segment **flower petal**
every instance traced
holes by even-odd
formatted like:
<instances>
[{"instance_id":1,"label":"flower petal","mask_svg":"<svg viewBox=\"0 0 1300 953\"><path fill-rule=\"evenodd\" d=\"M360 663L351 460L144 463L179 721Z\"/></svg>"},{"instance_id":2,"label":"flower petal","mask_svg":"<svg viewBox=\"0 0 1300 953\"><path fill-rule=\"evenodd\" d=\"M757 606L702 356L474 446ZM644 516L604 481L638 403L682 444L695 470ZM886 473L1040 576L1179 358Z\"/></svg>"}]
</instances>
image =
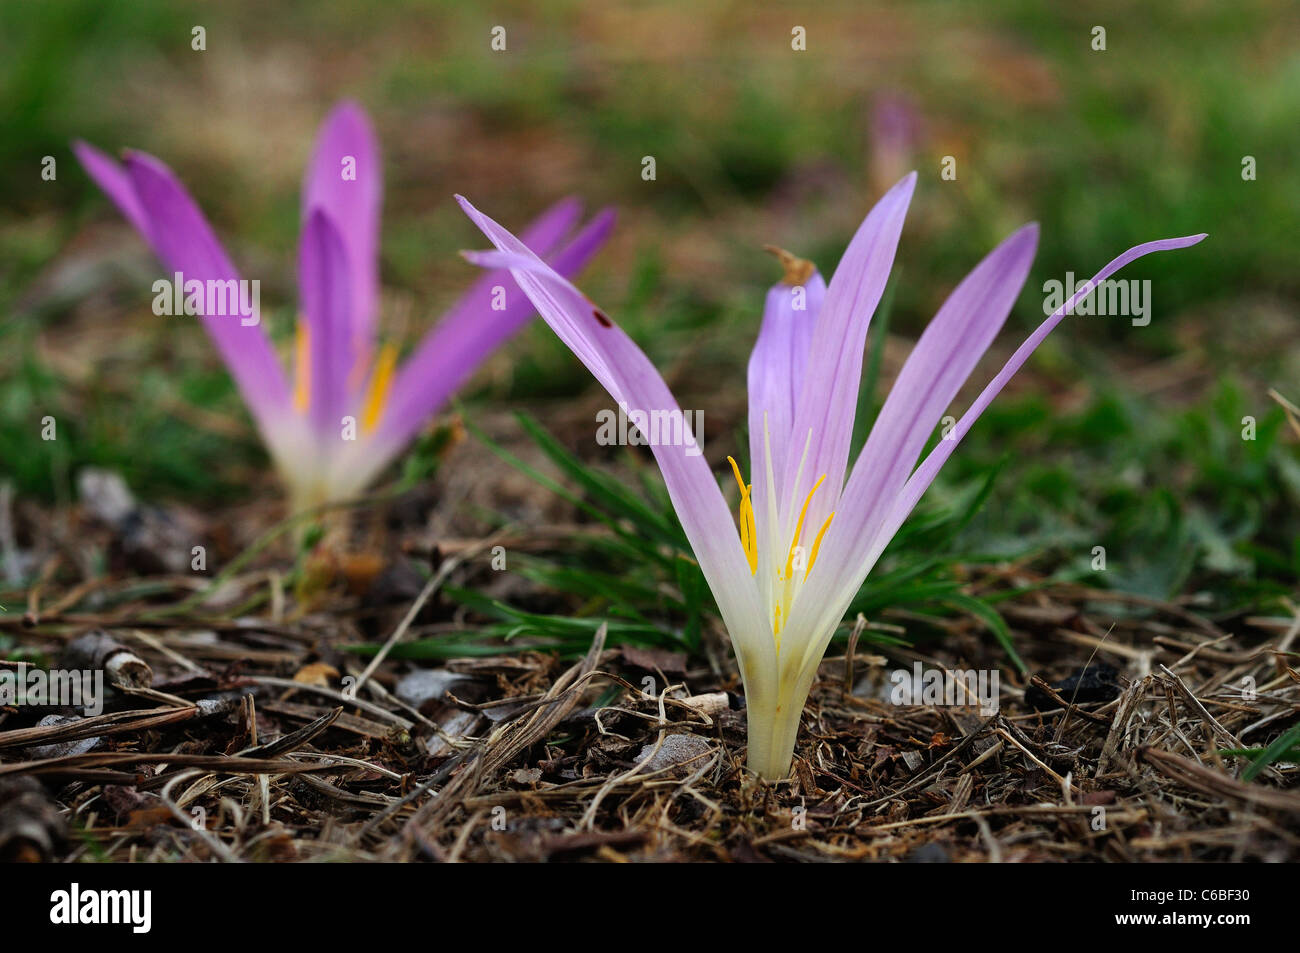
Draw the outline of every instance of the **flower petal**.
<instances>
[{"instance_id":1,"label":"flower petal","mask_svg":"<svg viewBox=\"0 0 1300 953\"><path fill-rule=\"evenodd\" d=\"M1196 245L1206 237L1206 233L1149 242L1131 248L1110 262L1069 300L1043 322L1017 350L971 405L955 426L949 439L941 440L911 476L894 502L866 558L873 564L959 443L987 407L1046 337L1093 287L1133 261L1155 252L1185 248Z\"/></svg>"},{"instance_id":2,"label":"flower petal","mask_svg":"<svg viewBox=\"0 0 1300 953\"><path fill-rule=\"evenodd\" d=\"M196 204L168 167L152 156L137 152L127 152L125 170L136 197L138 213L143 217L143 234L162 263L172 272L182 272L186 281L236 281L240 277ZM260 323L245 324L239 315L204 315L200 318L235 381L244 400L269 444L282 434L284 418L292 413L285 374Z\"/></svg>"},{"instance_id":3,"label":"flower petal","mask_svg":"<svg viewBox=\"0 0 1300 953\"><path fill-rule=\"evenodd\" d=\"M770 589L774 581L768 567L784 560L789 543L773 524L779 522L780 502L784 499L782 487L796 403L803 391L815 328L826 294L826 283L815 269L801 286L782 282L772 287L767 294L762 324L748 366L748 409L751 497L755 527L758 566L764 567L757 577L765 600L770 601ZM768 480L769 456L772 479Z\"/></svg>"},{"instance_id":4,"label":"flower petal","mask_svg":"<svg viewBox=\"0 0 1300 953\"><path fill-rule=\"evenodd\" d=\"M853 416L861 375L864 345L869 323L886 286L916 179L915 171L898 182L868 214L845 253L829 285L815 330L804 388L796 406L782 488L784 492L782 519L787 524L817 480L825 474L827 490L815 494L808 511L807 525L819 526L830 513L842 488L853 429ZM804 445L808 448L806 461L803 454Z\"/></svg>"},{"instance_id":5,"label":"flower petal","mask_svg":"<svg viewBox=\"0 0 1300 953\"><path fill-rule=\"evenodd\" d=\"M991 252L956 286L916 343L887 398L847 482L819 555L819 571L811 576L804 611L819 611L834 592L855 591L865 576L864 555L893 500L906 481L941 414L947 409L1005 322L1024 285L1037 247L1038 227L1032 223L1016 231Z\"/></svg>"},{"instance_id":6,"label":"flower petal","mask_svg":"<svg viewBox=\"0 0 1300 953\"><path fill-rule=\"evenodd\" d=\"M466 254L471 261L488 267L507 267L549 325L592 372L615 399L647 414L655 412L680 413L680 408L657 370L636 344L577 289L506 230L458 196L463 209L500 251ZM756 588L725 500L704 456L696 448L658 443L650 447L660 467L673 504L701 568L716 598L746 679L772 677L774 654L771 624L758 609Z\"/></svg>"},{"instance_id":7,"label":"flower petal","mask_svg":"<svg viewBox=\"0 0 1300 953\"><path fill-rule=\"evenodd\" d=\"M350 282L352 271L349 267L345 240L329 214L319 206L311 212L302 234L299 252L298 277L301 298L302 318L308 333L309 377L308 414L322 448L338 449L334 442L341 438L342 417L350 411L350 376L355 363L353 310L355 303Z\"/></svg>"},{"instance_id":8,"label":"flower petal","mask_svg":"<svg viewBox=\"0 0 1300 953\"><path fill-rule=\"evenodd\" d=\"M852 598L879 556L962 438L1005 385L1024 364L1036 348L1085 294L1087 286L1081 286L1081 290L1040 325L1012 356L956 424L948 439L941 440L896 494L891 494L882 518L872 521L856 520L869 535L848 540L848 532L842 535L835 551L823 555L834 570L821 577L815 572L799 598L807 630L817 630L820 643L810 642L806 651L809 656L821 653ZM1151 242L1131 248L1106 265L1091 281L1093 286L1134 260L1152 252L1186 247L1196 244L1206 236L1200 235ZM840 560L840 565L830 564L831 557ZM1015 234L999 250L1011 242Z\"/></svg>"},{"instance_id":9,"label":"flower petal","mask_svg":"<svg viewBox=\"0 0 1300 953\"><path fill-rule=\"evenodd\" d=\"M485 274L427 335L403 366L394 381L380 424L375 445L381 454L396 454L483 360L535 315L535 309L506 270ZM564 276L576 274L606 241L616 218L612 210L604 210L552 257L552 266ZM554 205L530 226L524 237L546 254L555 249L581 215L581 204L568 198ZM493 310L494 288L505 288L505 310Z\"/></svg>"},{"instance_id":10,"label":"flower petal","mask_svg":"<svg viewBox=\"0 0 1300 953\"><path fill-rule=\"evenodd\" d=\"M148 222L146 214L135 193L134 186L125 170L117 162L101 151L79 139L72 144L73 151L86 172L115 205L132 226L145 238L148 234Z\"/></svg>"},{"instance_id":11,"label":"flower petal","mask_svg":"<svg viewBox=\"0 0 1300 953\"><path fill-rule=\"evenodd\" d=\"M367 359L371 350L378 307L378 269L380 217L382 200L382 167L379 146L368 117L358 104L344 101L332 111L321 128L304 180L302 216L305 227L314 209L323 209L336 224L344 244L352 298L351 319L352 347L360 358Z\"/></svg>"},{"instance_id":12,"label":"flower petal","mask_svg":"<svg viewBox=\"0 0 1300 953\"><path fill-rule=\"evenodd\" d=\"M749 427L751 474L757 500L766 500L765 449L764 430L770 435L772 466L778 481L777 494L780 499L779 482L785 473L786 451L794 421L796 403L803 390L815 326L826 294L826 283L815 270L803 285L777 283L768 292L761 326L748 366Z\"/></svg>"}]
</instances>

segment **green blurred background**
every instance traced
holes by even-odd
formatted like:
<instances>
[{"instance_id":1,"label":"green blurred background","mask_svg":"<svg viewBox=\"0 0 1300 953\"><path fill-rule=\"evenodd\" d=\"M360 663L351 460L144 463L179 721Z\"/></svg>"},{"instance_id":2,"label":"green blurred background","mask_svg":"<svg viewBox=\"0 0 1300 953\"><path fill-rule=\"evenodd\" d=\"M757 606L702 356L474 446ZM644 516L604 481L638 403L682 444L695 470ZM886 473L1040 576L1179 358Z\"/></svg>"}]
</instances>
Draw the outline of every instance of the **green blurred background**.
<instances>
[{"instance_id":1,"label":"green blurred background","mask_svg":"<svg viewBox=\"0 0 1300 953\"><path fill-rule=\"evenodd\" d=\"M79 136L111 151L129 145L159 155L187 182L246 275L260 275L270 330L287 345L301 175L319 121L340 97L357 98L374 117L384 151L386 186L382 243L386 334L409 345L474 276L455 251L483 243L450 199L459 191L502 222L516 227L564 193L620 208L619 231L581 283L663 366L684 407L704 408L713 421L710 459L742 445L744 366L775 264L758 250L769 241L814 259L828 275L862 216L892 179L914 167L921 175L891 288L882 379L888 380L944 296L988 248L1028 219L1042 222L1042 245L1026 290L976 382L980 386L1043 315L1043 281L1090 274L1130 244L1206 230L1211 237L1195 249L1148 258L1121 276L1153 281L1154 309L1147 328L1122 318L1078 317L1064 323L982 421L934 491L940 497L995 465L1003 467L988 506L963 537L971 553L1055 552L1062 565L1083 560L1097 540L1119 553L1114 584L1158 596L1205 588L1230 601L1293 591L1300 566L1300 469L1293 435L1268 388L1300 400L1296 250L1300 224L1300 7L1293 3L976 3L506 2L482 4L48 1L0 5L0 466L21 497L52 504L71 499L76 468L91 462L121 470L140 494L212 505L273 491L273 479L228 379L198 328L150 313L155 263L74 162L67 143ZM540 418L604 404L586 373L543 326L531 327L491 362L464 395L466 413L525 406ZM45 414L60 420L59 441L39 439ZM506 27L507 52L489 48L493 26ZM807 51L791 50L792 27L806 28ZM956 158L956 181L940 179L942 157ZM43 156L57 158L56 180L40 178ZM191 49L193 26L205 27L206 51ZM655 156L657 179L642 179L642 157ZM1244 416L1259 422L1254 441L1241 439ZM1257 178L1243 181L1242 157L1254 156ZM1093 50L1094 26L1106 28L1106 50Z\"/></svg>"}]
</instances>

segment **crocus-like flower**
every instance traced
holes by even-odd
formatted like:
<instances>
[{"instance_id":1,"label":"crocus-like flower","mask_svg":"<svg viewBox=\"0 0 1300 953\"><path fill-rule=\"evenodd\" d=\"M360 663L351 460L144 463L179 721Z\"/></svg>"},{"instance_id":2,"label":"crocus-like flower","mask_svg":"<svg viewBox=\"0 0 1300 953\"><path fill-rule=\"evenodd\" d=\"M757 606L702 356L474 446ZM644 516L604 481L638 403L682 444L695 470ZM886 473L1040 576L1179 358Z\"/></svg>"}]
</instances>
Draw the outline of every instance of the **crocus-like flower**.
<instances>
[{"instance_id":1,"label":"crocus-like flower","mask_svg":"<svg viewBox=\"0 0 1300 953\"><path fill-rule=\"evenodd\" d=\"M923 118L908 96L900 92L885 91L874 96L869 119L870 151L870 182L883 191L910 168L924 129Z\"/></svg>"},{"instance_id":2,"label":"crocus-like flower","mask_svg":"<svg viewBox=\"0 0 1300 953\"><path fill-rule=\"evenodd\" d=\"M195 294L196 311L216 345L289 489L294 510L352 496L364 488L413 438L424 423L485 358L535 313L506 271L483 276L424 339L399 370L393 344L377 345L379 223L382 189L379 148L365 113L356 104L342 103L327 117L304 181L298 269L300 296L292 386L257 316L227 307L242 287L237 272L199 208L169 168L152 156L128 150L121 165L86 143L73 144L78 160L186 290L216 286L222 295ZM581 204L569 198L548 209L528 230L528 239L561 274L575 274L607 238L613 214L606 209L574 234L581 216Z\"/></svg>"},{"instance_id":3,"label":"crocus-like flower","mask_svg":"<svg viewBox=\"0 0 1300 953\"><path fill-rule=\"evenodd\" d=\"M892 187L864 220L828 286L810 264L789 257L786 281L769 291L762 326L748 369L751 478L746 482L732 461L741 496L738 530L708 463L688 446L652 445L677 514L729 632L748 702L748 766L765 779L787 776L803 707L824 651L868 572L962 437L1044 338L1089 290L1085 285L1030 336L929 455L913 470L930 433L1003 324L1026 278L1037 245L1038 225L1025 225L1002 242L955 288L919 340L901 371L847 480L846 473L867 328L887 281L916 178L913 172ZM662 378L635 343L583 294L510 233L462 199L461 204L497 250L466 253L470 261L488 268L508 268L546 321L616 400L648 413L681 412ZM1195 245L1204 235L1139 244L1104 266L1094 283L1149 252Z\"/></svg>"}]
</instances>

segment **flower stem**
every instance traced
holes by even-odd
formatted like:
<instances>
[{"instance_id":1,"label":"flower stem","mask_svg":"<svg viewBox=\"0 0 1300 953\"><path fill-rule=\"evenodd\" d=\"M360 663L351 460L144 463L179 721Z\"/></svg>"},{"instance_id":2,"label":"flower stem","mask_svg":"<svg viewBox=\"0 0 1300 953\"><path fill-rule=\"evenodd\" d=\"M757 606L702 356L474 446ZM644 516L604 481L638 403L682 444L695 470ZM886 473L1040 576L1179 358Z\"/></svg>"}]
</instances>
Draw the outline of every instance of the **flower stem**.
<instances>
[{"instance_id":1,"label":"flower stem","mask_svg":"<svg viewBox=\"0 0 1300 953\"><path fill-rule=\"evenodd\" d=\"M748 746L747 763L750 769L766 780L773 781L784 779L789 775L802 712L810 689L813 672L791 679L781 679L775 691L755 691L747 693Z\"/></svg>"}]
</instances>

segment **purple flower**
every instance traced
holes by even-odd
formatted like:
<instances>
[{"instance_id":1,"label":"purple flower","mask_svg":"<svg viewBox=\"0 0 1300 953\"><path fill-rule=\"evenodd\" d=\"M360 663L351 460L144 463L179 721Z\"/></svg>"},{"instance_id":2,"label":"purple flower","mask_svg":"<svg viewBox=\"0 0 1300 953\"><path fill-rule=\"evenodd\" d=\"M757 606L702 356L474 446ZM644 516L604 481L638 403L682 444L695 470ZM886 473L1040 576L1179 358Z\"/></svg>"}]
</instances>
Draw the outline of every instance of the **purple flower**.
<instances>
[{"instance_id":1,"label":"purple flower","mask_svg":"<svg viewBox=\"0 0 1300 953\"><path fill-rule=\"evenodd\" d=\"M905 172L912 165L917 147L922 138L924 124L922 116L906 94L887 91L874 96L869 120L871 182L883 190Z\"/></svg>"},{"instance_id":2,"label":"purple flower","mask_svg":"<svg viewBox=\"0 0 1300 953\"><path fill-rule=\"evenodd\" d=\"M1076 302L1078 294L1054 313L1025 341L944 439L916 466L931 431L1002 326L1026 279L1036 248L1039 227L1027 224L1004 240L954 290L924 332L903 368L851 472L848 459L867 327L886 285L916 179L914 172L892 187L864 220L828 286L810 264L789 257L787 279L769 292L763 322L749 365L751 481L746 483L732 461L741 494L739 533L708 463L688 446L652 445L678 516L728 628L747 696L750 768L767 779L788 774L801 713L823 653L870 569L956 446L996 395ZM577 289L506 230L462 199L460 204L498 250L466 254L470 261L488 268L508 268L548 323L615 399L648 414L681 412L662 378L636 344ZM1194 245L1203 235L1139 244L1104 266L1094 284L1147 253Z\"/></svg>"},{"instance_id":3,"label":"purple flower","mask_svg":"<svg viewBox=\"0 0 1300 953\"><path fill-rule=\"evenodd\" d=\"M369 120L358 105L343 102L327 118L305 176L298 267L300 306L292 386L259 321L208 304L212 298L202 296L198 314L236 383L291 493L294 510L355 495L377 476L482 361L535 314L506 271L484 275L423 340L400 369L393 344L377 345L379 219L382 196L381 157ZM240 276L196 204L169 168L152 156L128 150L121 165L89 145L78 141L73 148L83 167L152 248L169 271L189 282L237 288ZM606 209L575 233L582 206L567 198L546 211L527 231L527 239L560 274L574 275L606 240L613 223L613 213Z\"/></svg>"}]
</instances>

